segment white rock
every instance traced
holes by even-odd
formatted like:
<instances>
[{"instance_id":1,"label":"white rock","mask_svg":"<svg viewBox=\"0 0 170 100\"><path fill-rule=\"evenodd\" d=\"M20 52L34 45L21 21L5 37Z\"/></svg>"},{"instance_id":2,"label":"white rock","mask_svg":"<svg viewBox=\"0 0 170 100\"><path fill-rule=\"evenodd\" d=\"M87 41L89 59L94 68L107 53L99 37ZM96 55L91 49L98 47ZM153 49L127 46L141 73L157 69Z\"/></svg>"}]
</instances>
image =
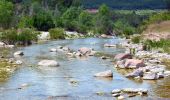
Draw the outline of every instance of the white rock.
<instances>
[{"instance_id":1,"label":"white rock","mask_svg":"<svg viewBox=\"0 0 170 100\"><path fill-rule=\"evenodd\" d=\"M17 60L15 63L15 64L20 65L23 63L21 60Z\"/></svg>"},{"instance_id":2,"label":"white rock","mask_svg":"<svg viewBox=\"0 0 170 100\"><path fill-rule=\"evenodd\" d=\"M46 40L50 39L50 35L49 32L42 32L40 33L42 34L38 35L38 39L41 40Z\"/></svg>"},{"instance_id":3,"label":"white rock","mask_svg":"<svg viewBox=\"0 0 170 100\"><path fill-rule=\"evenodd\" d=\"M57 52L57 49L53 48L52 49L51 47L50 52Z\"/></svg>"},{"instance_id":4,"label":"white rock","mask_svg":"<svg viewBox=\"0 0 170 100\"><path fill-rule=\"evenodd\" d=\"M102 72L101 72L94 75L96 77L113 77L113 72L110 70Z\"/></svg>"},{"instance_id":5,"label":"white rock","mask_svg":"<svg viewBox=\"0 0 170 100\"><path fill-rule=\"evenodd\" d=\"M14 57L15 56L21 55L20 56L24 55L23 51L18 51L14 53Z\"/></svg>"},{"instance_id":6,"label":"white rock","mask_svg":"<svg viewBox=\"0 0 170 100\"><path fill-rule=\"evenodd\" d=\"M114 89L113 91L112 89L112 94L119 93L121 92L121 89Z\"/></svg>"},{"instance_id":7,"label":"white rock","mask_svg":"<svg viewBox=\"0 0 170 100\"><path fill-rule=\"evenodd\" d=\"M120 96L119 95L118 100L124 100L125 99L124 96Z\"/></svg>"},{"instance_id":8,"label":"white rock","mask_svg":"<svg viewBox=\"0 0 170 100\"><path fill-rule=\"evenodd\" d=\"M38 65L40 66L53 67L59 66L59 63L54 60L43 60L39 62Z\"/></svg>"}]
</instances>

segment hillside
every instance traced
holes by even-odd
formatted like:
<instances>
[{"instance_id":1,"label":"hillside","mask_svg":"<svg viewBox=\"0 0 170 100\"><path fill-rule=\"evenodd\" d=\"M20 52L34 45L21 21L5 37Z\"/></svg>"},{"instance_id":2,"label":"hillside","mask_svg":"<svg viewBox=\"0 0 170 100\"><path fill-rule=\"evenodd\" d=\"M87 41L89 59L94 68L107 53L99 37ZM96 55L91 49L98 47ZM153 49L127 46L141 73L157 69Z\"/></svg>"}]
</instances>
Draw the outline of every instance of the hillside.
<instances>
[{"instance_id":1,"label":"hillside","mask_svg":"<svg viewBox=\"0 0 170 100\"><path fill-rule=\"evenodd\" d=\"M149 25L145 31L143 32L143 36L144 35L146 39L154 40L165 39L170 39L170 21L165 21L158 23Z\"/></svg>"},{"instance_id":2,"label":"hillside","mask_svg":"<svg viewBox=\"0 0 170 100\"><path fill-rule=\"evenodd\" d=\"M98 8L102 3L103 5L103 3L108 5L110 7L114 9L165 9L166 7L166 2L165 4L164 0L83 0L83 3L86 8Z\"/></svg>"}]
</instances>

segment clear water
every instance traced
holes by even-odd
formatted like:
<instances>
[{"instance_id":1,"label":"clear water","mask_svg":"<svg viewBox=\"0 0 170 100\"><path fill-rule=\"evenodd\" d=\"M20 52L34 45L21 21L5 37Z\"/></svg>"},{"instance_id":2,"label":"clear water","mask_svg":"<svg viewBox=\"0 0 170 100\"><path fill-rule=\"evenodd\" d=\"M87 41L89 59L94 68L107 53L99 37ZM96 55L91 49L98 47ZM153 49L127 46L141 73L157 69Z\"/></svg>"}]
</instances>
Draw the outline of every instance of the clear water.
<instances>
[{"instance_id":1,"label":"clear water","mask_svg":"<svg viewBox=\"0 0 170 100\"><path fill-rule=\"evenodd\" d=\"M145 81L141 82L127 79L120 73L124 71L117 71L114 67L113 63L109 60L103 60L97 57L77 58L68 58L65 54L61 53L50 53L48 49L56 47L60 45L63 46L67 46L74 50L76 50L81 47L87 47L94 48L94 50L101 51L113 55L124 51L124 49L114 48L104 48L102 44L109 43L115 44L121 42L121 40L117 38L113 39L86 38L88 39L63 40L47 42L47 43L33 45L31 46L19 48L16 50L22 50L26 54L20 59L25 63L5 82L0 82L0 99L3 100L112 100L117 98L112 97L110 93L113 89L122 88L145 88L149 89L149 96L138 96L128 99L132 100L166 98L170 97L170 84L165 84L170 82L169 78L167 79L156 81ZM36 65L41 59L50 59L58 61L61 65L58 67L47 67L43 68ZM96 78L92 76L98 72L104 71L107 70L112 70L114 78ZM23 89L17 89L20 85L25 83L29 84L29 86ZM73 80L77 83L75 85L69 82ZM97 95L96 92L102 93L102 95ZM161 87L163 85L164 89ZM166 94L162 93L165 92Z\"/></svg>"}]
</instances>

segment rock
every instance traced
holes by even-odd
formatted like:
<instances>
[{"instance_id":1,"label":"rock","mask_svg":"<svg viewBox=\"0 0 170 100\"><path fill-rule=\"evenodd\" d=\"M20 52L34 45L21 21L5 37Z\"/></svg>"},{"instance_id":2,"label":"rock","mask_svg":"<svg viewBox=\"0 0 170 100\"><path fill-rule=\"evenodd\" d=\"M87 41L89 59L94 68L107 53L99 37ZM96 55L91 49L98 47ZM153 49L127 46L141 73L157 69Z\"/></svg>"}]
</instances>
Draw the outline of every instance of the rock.
<instances>
[{"instance_id":1,"label":"rock","mask_svg":"<svg viewBox=\"0 0 170 100\"><path fill-rule=\"evenodd\" d=\"M163 78L164 78L164 74L160 72L161 73L157 73L157 77L158 79Z\"/></svg>"},{"instance_id":2,"label":"rock","mask_svg":"<svg viewBox=\"0 0 170 100\"><path fill-rule=\"evenodd\" d=\"M91 51L89 55L88 53L88 56L94 56L96 52L97 51Z\"/></svg>"},{"instance_id":3,"label":"rock","mask_svg":"<svg viewBox=\"0 0 170 100\"><path fill-rule=\"evenodd\" d=\"M4 42L0 42L0 47L5 47L6 44Z\"/></svg>"},{"instance_id":4,"label":"rock","mask_svg":"<svg viewBox=\"0 0 170 100\"><path fill-rule=\"evenodd\" d=\"M62 46L58 46L57 49L62 49L64 47Z\"/></svg>"},{"instance_id":5,"label":"rock","mask_svg":"<svg viewBox=\"0 0 170 100\"><path fill-rule=\"evenodd\" d=\"M102 59L106 60L104 59L109 59L109 57L103 56L100 58Z\"/></svg>"},{"instance_id":6,"label":"rock","mask_svg":"<svg viewBox=\"0 0 170 100\"><path fill-rule=\"evenodd\" d=\"M78 50L81 54L86 55L86 54L90 54L92 50L91 48L83 47Z\"/></svg>"},{"instance_id":7,"label":"rock","mask_svg":"<svg viewBox=\"0 0 170 100\"><path fill-rule=\"evenodd\" d=\"M124 69L126 67L124 66L125 60L120 60L122 61L117 61L115 67L118 68Z\"/></svg>"},{"instance_id":8,"label":"rock","mask_svg":"<svg viewBox=\"0 0 170 100\"><path fill-rule=\"evenodd\" d=\"M16 60L14 58L10 58L8 61L10 63L12 63Z\"/></svg>"},{"instance_id":9,"label":"rock","mask_svg":"<svg viewBox=\"0 0 170 100\"><path fill-rule=\"evenodd\" d=\"M65 50L66 52L70 51L70 48L68 47L64 47L62 48L64 52Z\"/></svg>"},{"instance_id":10,"label":"rock","mask_svg":"<svg viewBox=\"0 0 170 100\"><path fill-rule=\"evenodd\" d=\"M17 60L16 62L15 60L15 64L20 65L23 63L21 60Z\"/></svg>"},{"instance_id":11,"label":"rock","mask_svg":"<svg viewBox=\"0 0 170 100\"><path fill-rule=\"evenodd\" d=\"M131 54L121 53L119 54L117 54L114 58L115 60L119 60L130 59L132 58L132 55Z\"/></svg>"},{"instance_id":12,"label":"rock","mask_svg":"<svg viewBox=\"0 0 170 100\"><path fill-rule=\"evenodd\" d=\"M104 44L104 47L116 47L116 45L110 44L106 44L108 43Z\"/></svg>"},{"instance_id":13,"label":"rock","mask_svg":"<svg viewBox=\"0 0 170 100\"><path fill-rule=\"evenodd\" d=\"M112 89L112 94L119 93L121 92L121 89L114 89L113 91Z\"/></svg>"},{"instance_id":14,"label":"rock","mask_svg":"<svg viewBox=\"0 0 170 100\"><path fill-rule=\"evenodd\" d=\"M128 68L135 68L144 67L145 65L143 61L144 60L131 59L127 59L125 62L125 67Z\"/></svg>"},{"instance_id":15,"label":"rock","mask_svg":"<svg viewBox=\"0 0 170 100\"><path fill-rule=\"evenodd\" d=\"M144 73L143 70L138 69L136 70L135 70L131 73L125 76L128 77L134 77L132 78L137 77L139 77L137 76L142 77Z\"/></svg>"},{"instance_id":16,"label":"rock","mask_svg":"<svg viewBox=\"0 0 170 100\"><path fill-rule=\"evenodd\" d=\"M5 48L14 48L16 46L12 45L5 45Z\"/></svg>"},{"instance_id":17,"label":"rock","mask_svg":"<svg viewBox=\"0 0 170 100\"><path fill-rule=\"evenodd\" d=\"M59 63L53 60L43 60L39 62L38 65L39 66L54 67L59 66Z\"/></svg>"},{"instance_id":18,"label":"rock","mask_svg":"<svg viewBox=\"0 0 170 100\"><path fill-rule=\"evenodd\" d=\"M112 38L112 36L104 34L103 34L99 37L104 38Z\"/></svg>"},{"instance_id":19,"label":"rock","mask_svg":"<svg viewBox=\"0 0 170 100\"><path fill-rule=\"evenodd\" d=\"M14 53L14 56L19 56L17 55L22 56L24 55L24 52L22 51L18 51Z\"/></svg>"},{"instance_id":20,"label":"rock","mask_svg":"<svg viewBox=\"0 0 170 100\"><path fill-rule=\"evenodd\" d=\"M121 91L128 93L137 93L139 90L132 88L125 88Z\"/></svg>"},{"instance_id":21,"label":"rock","mask_svg":"<svg viewBox=\"0 0 170 100\"><path fill-rule=\"evenodd\" d=\"M50 52L57 52L57 49L53 48L52 49L51 47Z\"/></svg>"},{"instance_id":22,"label":"rock","mask_svg":"<svg viewBox=\"0 0 170 100\"><path fill-rule=\"evenodd\" d=\"M146 80L153 80L157 79L157 74L155 73L150 73L152 72L144 74L143 79Z\"/></svg>"},{"instance_id":23,"label":"rock","mask_svg":"<svg viewBox=\"0 0 170 100\"><path fill-rule=\"evenodd\" d=\"M78 52L74 54L76 55L74 56L78 56L81 57L83 55L79 52Z\"/></svg>"},{"instance_id":24,"label":"rock","mask_svg":"<svg viewBox=\"0 0 170 100\"><path fill-rule=\"evenodd\" d=\"M50 35L49 32L42 32L40 33L42 34L38 35L38 39L41 40L49 40L50 39Z\"/></svg>"},{"instance_id":25,"label":"rock","mask_svg":"<svg viewBox=\"0 0 170 100\"><path fill-rule=\"evenodd\" d=\"M102 72L101 72L94 75L96 77L113 77L113 72L110 70Z\"/></svg>"},{"instance_id":26,"label":"rock","mask_svg":"<svg viewBox=\"0 0 170 100\"><path fill-rule=\"evenodd\" d=\"M139 88L125 88L121 91L128 93L136 93L141 92L145 94L147 94L148 90L147 89Z\"/></svg>"},{"instance_id":27,"label":"rock","mask_svg":"<svg viewBox=\"0 0 170 100\"><path fill-rule=\"evenodd\" d=\"M126 98L123 96L118 96L118 98L116 99L120 100L124 100Z\"/></svg>"},{"instance_id":28,"label":"rock","mask_svg":"<svg viewBox=\"0 0 170 100\"><path fill-rule=\"evenodd\" d=\"M166 76L170 76L170 71L165 71L164 74Z\"/></svg>"},{"instance_id":29,"label":"rock","mask_svg":"<svg viewBox=\"0 0 170 100\"><path fill-rule=\"evenodd\" d=\"M129 95L127 96L129 97L134 97L138 94L131 94Z\"/></svg>"},{"instance_id":30,"label":"rock","mask_svg":"<svg viewBox=\"0 0 170 100\"><path fill-rule=\"evenodd\" d=\"M111 95L114 97L117 97L121 95L118 93L116 93Z\"/></svg>"}]
</instances>

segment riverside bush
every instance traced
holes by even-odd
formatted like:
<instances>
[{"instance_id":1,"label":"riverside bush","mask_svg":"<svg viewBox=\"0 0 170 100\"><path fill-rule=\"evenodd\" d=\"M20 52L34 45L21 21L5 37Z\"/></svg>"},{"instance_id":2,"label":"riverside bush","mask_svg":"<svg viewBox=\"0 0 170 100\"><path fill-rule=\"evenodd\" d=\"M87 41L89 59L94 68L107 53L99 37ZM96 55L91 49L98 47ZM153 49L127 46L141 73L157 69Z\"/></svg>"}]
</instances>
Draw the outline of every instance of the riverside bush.
<instances>
[{"instance_id":1,"label":"riverside bush","mask_svg":"<svg viewBox=\"0 0 170 100\"><path fill-rule=\"evenodd\" d=\"M160 39L162 40L158 41L147 40L144 42L145 46L149 47L150 48L161 48L165 51L164 52L170 53L170 47L169 49L170 45L170 40Z\"/></svg>"},{"instance_id":2,"label":"riverside bush","mask_svg":"<svg viewBox=\"0 0 170 100\"><path fill-rule=\"evenodd\" d=\"M51 40L52 39L65 39L65 34L63 33L65 33L63 28L53 28L55 29L50 29L49 31Z\"/></svg>"},{"instance_id":3,"label":"riverside bush","mask_svg":"<svg viewBox=\"0 0 170 100\"><path fill-rule=\"evenodd\" d=\"M37 41L37 37L38 33L31 29L27 28L22 28L24 29L17 29L19 30L13 29L7 30L1 33L0 38L1 40L8 44L15 44L24 45L28 45L32 43L32 41Z\"/></svg>"}]
</instances>

